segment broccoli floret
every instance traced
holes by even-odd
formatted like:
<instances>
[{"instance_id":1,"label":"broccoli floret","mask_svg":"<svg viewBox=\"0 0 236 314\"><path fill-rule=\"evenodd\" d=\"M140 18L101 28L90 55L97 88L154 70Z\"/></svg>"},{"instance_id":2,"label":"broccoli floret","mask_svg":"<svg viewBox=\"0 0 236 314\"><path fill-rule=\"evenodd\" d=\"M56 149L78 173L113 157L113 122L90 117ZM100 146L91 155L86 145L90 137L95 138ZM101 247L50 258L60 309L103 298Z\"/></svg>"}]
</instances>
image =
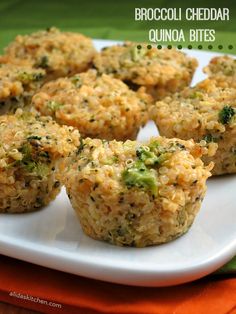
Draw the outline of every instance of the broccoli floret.
<instances>
[{"instance_id":1,"label":"broccoli floret","mask_svg":"<svg viewBox=\"0 0 236 314\"><path fill-rule=\"evenodd\" d=\"M42 138L42 137L34 135L30 136L29 137L28 135L27 140L31 141L29 140L41 140Z\"/></svg>"},{"instance_id":2,"label":"broccoli floret","mask_svg":"<svg viewBox=\"0 0 236 314\"><path fill-rule=\"evenodd\" d=\"M217 142L217 138L215 137L211 134L206 134L203 138L204 141L206 141L206 143Z\"/></svg>"},{"instance_id":3,"label":"broccoli floret","mask_svg":"<svg viewBox=\"0 0 236 314\"><path fill-rule=\"evenodd\" d=\"M219 122L220 122L225 125L229 123L231 119L235 114L235 109L230 106L224 106L224 107L219 113Z\"/></svg>"},{"instance_id":4,"label":"broccoli floret","mask_svg":"<svg viewBox=\"0 0 236 314\"><path fill-rule=\"evenodd\" d=\"M83 151L85 145L82 138L80 138L80 144L76 152L77 156L78 155Z\"/></svg>"},{"instance_id":5,"label":"broccoli floret","mask_svg":"<svg viewBox=\"0 0 236 314\"><path fill-rule=\"evenodd\" d=\"M27 143L23 145L19 151L23 154L23 156L22 160L18 161L19 165L24 168L27 172L32 173L43 178L43 177L47 176L49 172L49 168L46 164L39 161L35 161L33 158L32 153L32 146Z\"/></svg>"},{"instance_id":6,"label":"broccoli floret","mask_svg":"<svg viewBox=\"0 0 236 314\"><path fill-rule=\"evenodd\" d=\"M76 75L71 78L71 82L75 85L76 88L78 88L82 86L81 77L78 75Z\"/></svg>"},{"instance_id":7,"label":"broccoli floret","mask_svg":"<svg viewBox=\"0 0 236 314\"><path fill-rule=\"evenodd\" d=\"M17 77L20 81L24 83L28 83L34 81L39 81L43 79L44 78L44 74L42 73L28 73L24 71L23 72L19 72Z\"/></svg>"},{"instance_id":8,"label":"broccoli floret","mask_svg":"<svg viewBox=\"0 0 236 314\"><path fill-rule=\"evenodd\" d=\"M201 99L203 95L201 92L197 91L196 91L188 97L192 98L190 99Z\"/></svg>"},{"instance_id":9,"label":"broccoli floret","mask_svg":"<svg viewBox=\"0 0 236 314\"><path fill-rule=\"evenodd\" d=\"M145 57L145 55L147 51L144 47L141 47L141 49L138 49L137 46L133 46L135 47L132 47L130 51L131 55L132 62L133 60L134 62L139 61L144 55Z\"/></svg>"},{"instance_id":10,"label":"broccoli floret","mask_svg":"<svg viewBox=\"0 0 236 314\"><path fill-rule=\"evenodd\" d=\"M30 158L32 153L32 149L31 145L30 145L26 143L24 144L23 144L21 148L18 150L23 154L23 158L22 160Z\"/></svg>"},{"instance_id":11,"label":"broccoli floret","mask_svg":"<svg viewBox=\"0 0 236 314\"><path fill-rule=\"evenodd\" d=\"M157 194L158 187L157 186L157 179L154 172L153 171L148 169L142 161L136 161L133 165L133 166L124 170L122 174L122 178L127 187L130 188L135 186L140 188L144 188L146 190L150 190L155 197Z\"/></svg>"},{"instance_id":12,"label":"broccoli floret","mask_svg":"<svg viewBox=\"0 0 236 314\"><path fill-rule=\"evenodd\" d=\"M61 103L59 103L53 100L51 100L47 102L47 108L51 110L53 112L54 112L59 109L59 108L63 106L63 104Z\"/></svg>"},{"instance_id":13,"label":"broccoli floret","mask_svg":"<svg viewBox=\"0 0 236 314\"><path fill-rule=\"evenodd\" d=\"M152 141L149 145L150 151L157 153L159 148L160 148L160 143L157 141L156 140Z\"/></svg>"},{"instance_id":14,"label":"broccoli floret","mask_svg":"<svg viewBox=\"0 0 236 314\"><path fill-rule=\"evenodd\" d=\"M35 81L39 81L43 79L45 75L42 73L34 73L33 76L33 80Z\"/></svg>"},{"instance_id":15,"label":"broccoli floret","mask_svg":"<svg viewBox=\"0 0 236 314\"><path fill-rule=\"evenodd\" d=\"M37 64L38 67L44 68L48 68L49 66L49 60L47 56L42 56L40 60Z\"/></svg>"},{"instance_id":16,"label":"broccoli floret","mask_svg":"<svg viewBox=\"0 0 236 314\"><path fill-rule=\"evenodd\" d=\"M43 178L49 174L49 169L48 165L45 164L41 162L37 162L33 160L24 160L26 161L22 162L22 165L26 171L36 175L42 178Z\"/></svg>"},{"instance_id":17,"label":"broccoli floret","mask_svg":"<svg viewBox=\"0 0 236 314\"><path fill-rule=\"evenodd\" d=\"M103 162L104 165L112 165L118 162L118 157L117 156L113 156L109 158L108 158L105 160Z\"/></svg>"},{"instance_id":18,"label":"broccoli floret","mask_svg":"<svg viewBox=\"0 0 236 314\"><path fill-rule=\"evenodd\" d=\"M158 158L155 154L154 152L146 150L145 148L141 146L136 151L136 156L137 156L139 160L143 161L145 165L154 165L158 163Z\"/></svg>"}]
</instances>

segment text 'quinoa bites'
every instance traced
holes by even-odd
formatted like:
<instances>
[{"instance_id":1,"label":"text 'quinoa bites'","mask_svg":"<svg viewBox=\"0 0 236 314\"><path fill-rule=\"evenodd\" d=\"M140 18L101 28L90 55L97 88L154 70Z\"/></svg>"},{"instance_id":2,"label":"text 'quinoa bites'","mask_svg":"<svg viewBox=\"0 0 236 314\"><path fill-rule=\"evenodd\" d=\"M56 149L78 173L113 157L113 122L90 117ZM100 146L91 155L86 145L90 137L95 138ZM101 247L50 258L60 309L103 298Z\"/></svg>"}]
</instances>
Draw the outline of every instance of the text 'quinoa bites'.
<instances>
[{"instance_id":1,"label":"text 'quinoa bites'","mask_svg":"<svg viewBox=\"0 0 236 314\"><path fill-rule=\"evenodd\" d=\"M5 55L1 57L5 62L14 63L28 63L34 67L45 69L47 76L47 80L49 80L65 76L70 76L76 73L84 71L88 69L96 52L91 39L83 35L78 33L62 32L55 28L49 28L48 30L36 32L29 35L18 35L13 42L12 41L5 50Z\"/></svg>"},{"instance_id":2,"label":"text 'quinoa bites'","mask_svg":"<svg viewBox=\"0 0 236 314\"><path fill-rule=\"evenodd\" d=\"M236 59L233 58L229 56L219 56L221 57L216 57L211 60L209 64L209 65L204 68L204 72L208 75L210 79L214 79L219 87L225 88L229 87L236 88Z\"/></svg>"},{"instance_id":3,"label":"text 'quinoa bites'","mask_svg":"<svg viewBox=\"0 0 236 314\"><path fill-rule=\"evenodd\" d=\"M0 212L8 212L12 213L33 211L47 204L56 197L60 190L61 184L57 177L59 177L58 168L60 165L60 160L74 151L79 142L79 135L78 131L66 126L61 127L49 117L38 117L18 109L14 115L4 115L0 116L0 132L1 136L0 141Z\"/></svg>"},{"instance_id":4,"label":"text 'quinoa bites'","mask_svg":"<svg viewBox=\"0 0 236 314\"><path fill-rule=\"evenodd\" d=\"M34 69L29 66L23 66L8 64L0 64L0 114L6 114L4 113L14 112L18 108L27 108L30 102L33 95L39 88L42 84L45 76L45 71L42 69Z\"/></svg>"},{"instance_id":5,"label":"text 'quinoa bites'","mask_svg":"<svg viewBox=\"0 0 236 314\"><path fill-rule=\"evenodd\" d=\"M131 85L135 84L139 86L146 86L147 90L156 98L160 98L169 93L171 93L182 89L190 84L192 77L198 64L196 59L188 57L187 55L174 49L163 49L159 50L156 48L147 49L145 44L140 44L141 48L137 48L138 44L136 43L127 42L123 45L117 45L105 48L98 54L94 57L94 67L101 73L107 73L126 82Z\"/></svg>"},{"instance_id":6,"label":"text 'quinoa bites'","mask_svg":"<svg viewBox=\"0 0 236 314\"><path fill-rule=\"evenodd\" d=\"M142 247L167 242L185 233L191 225L199 209L206 190L206 179L211 175L210 171L213 165L205 166L200 158L203 154L207 154L207 148L196 144L192 141L186 141L158 137L152 139L145 145L132 141L121 142L113 141L108 142L97 139L88 139L82 140L77 152L74 156L68 159L63 181L73 207L77 213L83 229L85 233L93 238L106 241L118 245L124 245Z\"/></svg>"},{"instance_id":7,"label":"text 'quinoa bites'","mask_svg":"<svg viewBox=\"0 0 236 314\"><path fill-rule=\"evenodd\" d=\"M160 134L169 137L176 137L187 140L192 138L196 141L202 141L214 150L214 146L219 145L215 155L211 157L203 157L204 162L214 161L215 165L212 173L216 175L236 172L236 89L232 88L222 88L218 86L214 80L207 79L193 88L186 88L182 93L177 93L172 97L167 97L162 101L157 102L153 109L152 115L158 127Z\"/></svg>"},{"instance_id":8,"label":"text 'quinoa bites'","mask_svg":"<svg viewBox=\"0 0 236 314\"><path fill-rule=\"evenodd\" d=\"M140 126L144 125L148 119L148 112L152 98L150 95L146 94L143 87L136 92L129 89L128 86L121 81L104 74L100 75L94 70L90 70L70 78L62 78L44 85L40 91L33 97L32 104L42 115L51 115L58 123L62 124L71 125L79 129L82 137L100 138L109 140L113 139L122 140L135 138L139 130Z\"/></svg>"}]
</instances>

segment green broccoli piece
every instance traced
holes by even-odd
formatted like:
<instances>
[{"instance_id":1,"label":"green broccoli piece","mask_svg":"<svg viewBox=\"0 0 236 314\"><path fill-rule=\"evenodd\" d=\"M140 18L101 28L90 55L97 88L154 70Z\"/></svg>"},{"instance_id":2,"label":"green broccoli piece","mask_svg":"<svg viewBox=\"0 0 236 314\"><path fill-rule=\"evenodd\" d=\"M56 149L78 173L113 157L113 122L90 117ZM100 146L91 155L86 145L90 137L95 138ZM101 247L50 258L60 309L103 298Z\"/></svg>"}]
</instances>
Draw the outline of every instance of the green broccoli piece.
<instances>
[{"instance_id":1,"label":"green broccoli piece","mask_svg":"<svg viewBox=\"0 0 236 314\"><path fill-rule=\"evenodd\" d=\"M203 138L204 141L206 141L206 143L217 142L217 138L215 137L211 134L206 134Z\"/></svg>"},{"instance_id":2,"label":"green broccoli piece","mask_svg":"<svg viewBox=\"0 0 236 314\"><path fill-rule=\"evenodd\" d=\"M146 190L150 190L155 197L157 194L158 188L157 183L157 179L154 172L150 170L146 167L142 161L136 161L133 165L132 167L125 169L122 173L122 178L125 184L128 188L134 187L143 188Z\"/></svg>"},{"instance_id":3,"label":"green broccoli piece","mask_svg":"<svg viewBox=\"0 0 236 314\"><path fill-rule=\"evenodd\" d=\"M141 47L141 49L138 49L137 46L133 46L135 47L132 47L130 51L131 55L132 62L133 60L134 62L139 61L144 55L145 57L145 55L147 51L144 47Z\"/></svg>"},{"instance_id":4,"label":"green broccoli piece","mask_svg":"<svg viewBox=\"0 0 236 314\"><path fill-rule=\"evenodd\" d=\"M31 141L32 140L41 140L42 138L42 137L34 135L30 135L32 136L29 136L28 135L27 140Z\"/></svg>"},{"instance_id":5,"label":"green broccoli piece","mask_svg":"<svg viewBox=\"0 0 236 314\"><path fill-rule=\"evenodd\" d=\"M59 108L63 106L63 104L55 101L53 100L51 100L47 102L47 108L51 110L53 112L57 111Z\"/></svg>"},{"instance_id":6,"label":"green broccoli piece","mask_svg":"<svg viewBox=\"0 0 236 314\"><path fill-rule=\"evenodd\" d=\"M81 77L78 75L74 75L76 76L71 77L71 81L75 86L76 88L80 88L82 86Z\"/></svg>"},{"instance_id":7,"label":"green broccoli piece","mask_svg":"<svg viewBox=\"0 0 236 314\"><path fill-rule=\"evenodd\" d=\"M49 67L49 60L47 56L42 56L40 60L37 64L38 67L44 68L44 69Z\"/></svg>"},{"instance_id":8,"label":"green broccoli piece","mask_svg":"<svg viewBox=\"0 0 236 314\"><path fill-rule=\"evenodd\" d=\"M46 177L49 173L49 169L48 165L45 164L41 162L37 162L33 160L25 160L23 163L23 167L24 167L26 171L34 174L42 178Z\"/></svg>"},{"instance_id":9,"label":"green broccoli piece","mask_svg":"<svg viewBox=\"0 0 236 314\"><path fill-rule=\"evenodd\" d=\"M141 146L136 151L136 156L137 156L139 160L143 161L145 165L154 165L158 163L159 162L158 158L155 154L154 152L146 150L145 148Z\"/></svg>"},{"instance_id":10,"label":"green broccoli piece","mask_svg":"<svg viewBox=\"0 0 236 314\"><path fill-rule=\"evenodd\" d=\"M34 81L39 81L43 79L44 78L44 74L42 73L28 73L24 71L23 72L19 72L17 77L20 81L24 83L28 83Z\"/></svg>"},{"instance_id":11,"label":"green broccoli piece","mask_svg":"<svg viewBox=\"0 0 236 314\"><path fill-rule=\"evenodd\" d=\"M219 122L220 122L225 125L229 123L231 119L235 114L235 109L230 106L224 106L222 110L219 113Z\"/></svg>"},{"instance_id":12,"label":"green broccoli piece","mask_svg":"<svg viewBox=\"0 0 236 314\"><path fill-rule=\"evenodd\" d=\"M46 164L39 161L35 161L33 158L32 153L32 146L26 143L21 147L20 151L23 155L23 156L22 160L18 161L19 165L28 172L32 173L43 178L49 174L49 168Z\"/></svg>"}]
</instances>

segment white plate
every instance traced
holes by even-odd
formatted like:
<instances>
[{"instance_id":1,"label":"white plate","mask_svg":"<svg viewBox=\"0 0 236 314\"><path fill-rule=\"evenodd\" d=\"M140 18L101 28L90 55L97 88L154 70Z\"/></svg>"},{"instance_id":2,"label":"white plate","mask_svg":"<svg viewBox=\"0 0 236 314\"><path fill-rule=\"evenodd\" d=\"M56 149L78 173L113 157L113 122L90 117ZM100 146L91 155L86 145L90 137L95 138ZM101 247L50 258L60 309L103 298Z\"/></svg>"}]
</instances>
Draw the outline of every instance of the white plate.
<instances>
[{"instance_id":1,"label":"white plate","mask_svg":"<svg viewBox=\"0 0 236 314\"><path fill-rule=\"evenodd\" d=\"M84 235L73 210L64 191L60 194L58 198L46 208L35 213L16 215L10 215L4 214L0 215L0 253L44 266L96 279L124 284L146 286L164 286L182 283L196 279L208 274L221 266L233 257L236 253L236 199L235 195L236 187L236 175L211 178L208 182L208 191L200 212L188 233L172 242L158 246L139 249L118 247L94 240ZM200 66L195 76L194 82L204 78L200 68L208 63L216 53L192 50L187 53L198 58ZM138 139L142 140L156 134L156 130L153 124L149 123L147 127L143 129ZM97 48L115 43L110 41L95 40Z\"/></svg>"}]
</instances>

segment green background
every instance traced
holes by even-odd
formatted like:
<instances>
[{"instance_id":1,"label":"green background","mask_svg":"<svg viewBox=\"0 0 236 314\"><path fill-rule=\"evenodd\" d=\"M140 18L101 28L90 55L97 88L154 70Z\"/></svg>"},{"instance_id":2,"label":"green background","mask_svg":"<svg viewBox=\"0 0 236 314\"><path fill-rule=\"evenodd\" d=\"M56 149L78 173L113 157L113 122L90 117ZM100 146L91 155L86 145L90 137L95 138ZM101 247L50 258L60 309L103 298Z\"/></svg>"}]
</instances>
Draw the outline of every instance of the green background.
<instances>
[{"instance_id":1,"label":"green background","mask_svg":"<svg viewBox=\"0 0 236 314\"><path fill-rule=\"evenodd\" d=\"M186 32L190 28L212 28L216 30L216 41L212 45L214 51L218 51L218 45L223 45L222 51L226 53L236 53L236 0L224 1L183 1L170 0L166 1L148 0L118 0L114 1L104 0L85 0L81 1L69 0L64 1L48 0L35 1L31 0L0 0L0 50L18 34L23 34L52 26L60 27L63 30L78 31L95 38L125 40L148 41L148 30L152 28L175 28L179 29L183 28ZM152 21L142 22L134 20L134 7L172 7L181 7L183 10L188 7L226 7L230 9L230 21L220 22L222 21L197 21L193 22L187 21L176 21L162 22ZM218 271L218 273L236 272L236 257L231 262ZM203 49L208 50L208 43L202 43ZM192 44L193 48L197 48L200 43ZM233 45L233 49L229 50L227 45ZM185 47L190 43L186 42Z\"/></svg>"},{"instance_id":2,"label":"green background","mask_svg":"<svg viewBox=\"0 0 236 314\"><path fill-rule=\"evenodd\" d=\"M51 26L57 26L64 30L79 31L92 37L96 38L125 40L148 41L148 30L151 28L174 28L188 30L191 28L212 28L216 30L216 41L212 44L214 52L218 50L218 45L223 45L222 51L228 53L236 53L236 42L235 38L236 30L236 0L218 1L211 1L201 0L197 1L155 0L85 0L81 1L69 0L62 1L50 0L32 1L34 0L0 0L0 48L3 47L19 33L26 33ZM188 7L225 7L230 8L230 21L197 21L193 22L184 20L180 21L159 22L157 21L134 21L134 8L137 7L181 7L183 10ZM207 50L209 43L202 43L203 49ZM193 48L197 48L199 43L192 43ZM235 47L231 50L227 49L229 44ZM186 42L183 46L187 46L190 43Z\"/></svg>"}]
</instances>

